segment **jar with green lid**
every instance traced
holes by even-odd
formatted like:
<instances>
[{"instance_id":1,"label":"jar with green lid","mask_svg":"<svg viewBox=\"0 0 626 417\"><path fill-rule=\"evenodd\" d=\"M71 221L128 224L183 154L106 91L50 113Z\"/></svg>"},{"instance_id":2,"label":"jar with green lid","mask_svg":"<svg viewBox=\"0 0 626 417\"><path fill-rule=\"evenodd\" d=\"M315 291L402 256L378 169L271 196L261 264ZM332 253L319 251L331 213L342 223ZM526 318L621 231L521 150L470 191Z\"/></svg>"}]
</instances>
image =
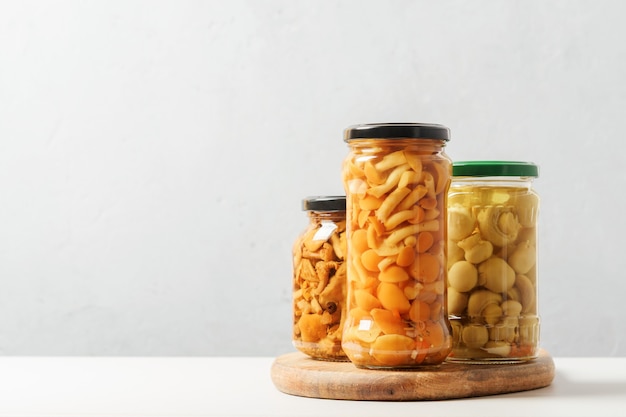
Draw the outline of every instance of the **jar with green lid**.
<instances>
[{"instance_id":1,"label":"jar with green lid","mask_svg":"<svg viewBox=\"0 0 626 417\"><path fill-rule=\"evenodd\" d=\"M460 161L453 164L453 176L448 195L448 264L447 301L449 318L453 331L453 349L447 360L460 361L498 363L518 362L534 359L538 354L539 334L537 256L537 223L540 198L531 185L538 176L538 167L534 163L513 161Z\"/></svg>"},{"instance_id":2,"label":"jar with green lid","mask_svg":"<svg viewBox=\"0 0 626 417\"><path fill-rule=\"evenodd\" d=\"M308 213L308 225L297 238L293 248L293 344L297 349L313 358L323 360L348 360L341 347L341 340L346 307L346 268L344 262L346 254L346 196L316 196L306 198L302 202L302 209Z\"/></svg>"},{"instance_id":3,"label":"jar with green lid","mask_svg":"<svg viewBox=\"0 0 626 417\"><path fill-rule=\"evenodd\" d=\"M342 346L349 358L358 368L415 368L439 364L444 361L451 349L452 339L446 311L446 204L451 175L451 161L444 151L449 138L449 129L442 125L413 123L359 124L346 129L344 139L350 150L344 161L342 173L344 185L347 194L348 254L346 259L348 282L348 309L343 335Z\"/></svg>"}]
</instances>

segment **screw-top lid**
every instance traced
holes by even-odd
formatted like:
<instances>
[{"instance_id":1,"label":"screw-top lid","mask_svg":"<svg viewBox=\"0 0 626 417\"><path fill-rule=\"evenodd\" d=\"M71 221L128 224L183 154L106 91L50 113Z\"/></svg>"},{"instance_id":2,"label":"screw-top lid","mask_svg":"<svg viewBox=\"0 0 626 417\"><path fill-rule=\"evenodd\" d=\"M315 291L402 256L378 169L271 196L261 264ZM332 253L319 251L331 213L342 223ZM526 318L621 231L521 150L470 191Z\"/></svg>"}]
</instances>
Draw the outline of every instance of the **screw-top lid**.
<instances>
[{"instance_id":1,"label":"screw-top lid","mask_svg":"<svg viewBox=\"0 0 626 417\"><path fill-rule=\"evenodd\" d=\"M346 196L311 196L303 199L302 204L302 209L305 211L346 211Z\"/></svg>"},{"instance_id":2,"label":"screw-top lid","mask_svg":"<svg viewBox=\"0 0 626 417\"><path fill-rule=\"evenodd\" d=\"M453 163L453 176L458 177L469 176L482 177L495 176L493 177L503 176L538 177L538 166L532 162L510 161L459 161Z\"/></svg>"},{"instance_id":3,"label":"screw-top lid","mask_svg":"<svg viewBox=\"0 0 626 417\"><path fill-rule=\"evenodd\" d=\"M432 139L449 141L450 137L450 132L448 128L439 124L415 123L377 123L375 124L362 124L350 126L344 130L344 141L348 142L355 139L380 139L395 138L418 139Z\"/></svg>"}]
</instances>

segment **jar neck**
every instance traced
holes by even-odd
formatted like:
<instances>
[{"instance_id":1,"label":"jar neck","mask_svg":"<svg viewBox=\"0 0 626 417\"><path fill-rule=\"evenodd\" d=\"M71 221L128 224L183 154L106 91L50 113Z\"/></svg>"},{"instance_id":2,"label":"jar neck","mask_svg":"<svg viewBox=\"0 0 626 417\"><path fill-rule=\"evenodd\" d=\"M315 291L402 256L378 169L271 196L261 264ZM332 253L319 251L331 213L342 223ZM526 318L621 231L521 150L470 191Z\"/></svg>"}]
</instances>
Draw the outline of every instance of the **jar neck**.
<instances>
[{"instance_id":1,"label":"jar neck","mask_svg":"<svg viewBox=\"0 0 626 417\"><path fill-rule=\"evenodd\" d=\"M495 176L491 177L452 177L452 186L463 186L482 187L480 186L489 187L507 187L531 189L534 178L532 177Z\"/></svg>"},{"instance_id":2,"label":"jar neck","mask_svg":"<svg viewBox=\"0 0 626 417\"><path fill-rule=\"evenodd\" d=\"M430 139L402 138L393 138L387 139L371 138L365 139L354 139L349 141L348 144L351 148L359 152L366 153L385 153L400 150L405 150L413 152L426 153L437 153L442 152L446 145L446 141L442 140Z\"/></svg>"},{"instance_id":3,"label":"jar neck","mask_svg":"<svg viewBox=\"0 0 626 417\"><path fill-rule=\"evenodd\" d=\"M311 221L320 221L324 220L333 221L343 221L346 217L346 211L308 211L308 216Z\"/></svg>"}]
</instances>

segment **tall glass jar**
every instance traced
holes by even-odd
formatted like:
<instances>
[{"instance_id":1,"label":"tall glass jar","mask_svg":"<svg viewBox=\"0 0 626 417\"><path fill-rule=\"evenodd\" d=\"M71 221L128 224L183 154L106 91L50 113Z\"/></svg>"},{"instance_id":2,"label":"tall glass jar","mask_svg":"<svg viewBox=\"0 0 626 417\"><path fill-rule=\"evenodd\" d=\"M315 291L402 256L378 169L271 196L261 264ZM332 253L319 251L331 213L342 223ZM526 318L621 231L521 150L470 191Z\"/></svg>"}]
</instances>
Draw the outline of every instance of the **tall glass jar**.
<instances>
[{"instance_id":1,"label":"tall glass jar","mask_svg":"<svg viewBox=\"0 0 626 417\"><path fill-rule=\"evenodd\" d=\"M536 358L538 354L539 332L539 319L537 307L537 222L539 197L532 187L532 180L538 177L538 167L532 163L512 161L465 161L453 163L453 179L448 198L448 313L453 330L454 344L449 360L476 362L518 362Z\"/></svg>"},{"instance_id":2,"label":"tall glass jar","mask_svg":"<svg viewBox=\"0 0 626 417\"><path fill-rule=\"evenodd\" d=\"M347 197L347 213L348 255L346 259L348 282L348 309L343 336L342 346L348 357L357 367L372 368L410 368L440 364L451 350L452 340L446 309L446 228L447 196L451 175L451 161L443 150L449 138L449 130L445 126L429 124L399 123L355 125L345 130L344 140L348 143L350 151L343 164L342 175Z\"/></svg>"},{"instance_id":3,"label":"tall glass jar","mask_svg":"<svg viewBox=\"0 0 626 417\"><path fill-rule=\"evenodd\" d=\"M299 350L315 359L328 360L348 360L341 347L341 339L346 307L346 267L344 263L346 251L346 196L317 196L304 199L301 206L308 214L309 224L298 237L293 247L293 345Z\"/></svg>"}]
</instances>

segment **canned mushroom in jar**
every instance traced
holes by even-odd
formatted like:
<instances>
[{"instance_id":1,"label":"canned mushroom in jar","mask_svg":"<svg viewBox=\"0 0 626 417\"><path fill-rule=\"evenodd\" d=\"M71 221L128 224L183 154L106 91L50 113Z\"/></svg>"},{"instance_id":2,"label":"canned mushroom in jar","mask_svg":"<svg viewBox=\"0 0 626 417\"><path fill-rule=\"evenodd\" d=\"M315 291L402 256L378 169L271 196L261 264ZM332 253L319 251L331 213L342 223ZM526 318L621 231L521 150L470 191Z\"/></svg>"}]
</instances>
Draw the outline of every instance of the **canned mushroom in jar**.
<instances>
[{"instance_id":1,"label":"canned mushroom in jar","mask_svg":"<svg viewBox=\"0 0 626 417\"><path fill-rule=\"evenodd\" d=\"M347 215L348 251L346 259L348 284L347 315L344 326L342 346L349 359L358 367L371 368L410 368L439 364L444 361L451 349L452 339L446 311L446 229L447 195L451 174L451 161L443 150L449 138L449 131L445 126L428 124L369 124L353 126L346 129L344 139L349 145L350 151L343 164L342 175L347 197Z\"/></svg>"},{"instance_id":2,"label":"canned mushroom in jar","mask_svg":"<svg viewBox=\"0 0 626 417\"><path fill-rule=\"evenodd\" d=\"M293 248L293 335L292 342L297 349L315 359L328 360L348 360L341 347L341 338L345 313L346 283L346 270L344 262L346 251L346 196L318 196L305 198L302 203L303 209L308 212L309 223L305 230L297 239Z\"/></svg>"},{"instance_id":3,"label":"canned mushroom in jar","mask_svg":"<svg viewBox=\"0 0 626 417\"><path fill-rule=\"evenodd\" d=\"M449 360L492 362L524 361L538 357L539 319L537 308L537 219L540 198L532 187L532 180L538 176L538 167L533 163L504 161L468 161L453 163L453 178L448 198L448 312L453 331L454 344Z\"/></svg>"}]
</instances>

